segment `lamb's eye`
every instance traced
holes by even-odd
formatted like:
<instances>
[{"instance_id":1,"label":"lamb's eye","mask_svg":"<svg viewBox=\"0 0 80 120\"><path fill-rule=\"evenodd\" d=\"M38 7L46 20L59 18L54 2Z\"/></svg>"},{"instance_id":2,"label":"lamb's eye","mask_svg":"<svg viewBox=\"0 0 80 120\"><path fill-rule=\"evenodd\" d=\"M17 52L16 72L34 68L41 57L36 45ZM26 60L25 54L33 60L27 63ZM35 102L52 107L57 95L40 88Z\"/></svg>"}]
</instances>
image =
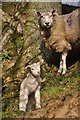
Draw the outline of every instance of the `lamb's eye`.
<instances>
[{"instance_id":1,"label":"lamb's eye","mask_svg":"<svg viewBox=\"0 0 80 120\"><path fill-rule=\"evenodd\" d=\"M43 17L41 14L41 19Z\"/></svg>"},{"instance_id":2,"label":"lamb's eye","mask_svg":"<svg viewBox=\"0 0 80 120\"><path fill-rule=\"evenodd\" d=\"M33 68L30 70L35 70Z\"/></svg>"},{"instance_id":3,"label":"lamb's eye","mask_svg":"<svg viewBox=\"0 0 80 120\"><path fill-rule=\"evenodd\" d=\"M50 17L54 16L52 15L48 16Z\"/></svg>"}]
</instances>

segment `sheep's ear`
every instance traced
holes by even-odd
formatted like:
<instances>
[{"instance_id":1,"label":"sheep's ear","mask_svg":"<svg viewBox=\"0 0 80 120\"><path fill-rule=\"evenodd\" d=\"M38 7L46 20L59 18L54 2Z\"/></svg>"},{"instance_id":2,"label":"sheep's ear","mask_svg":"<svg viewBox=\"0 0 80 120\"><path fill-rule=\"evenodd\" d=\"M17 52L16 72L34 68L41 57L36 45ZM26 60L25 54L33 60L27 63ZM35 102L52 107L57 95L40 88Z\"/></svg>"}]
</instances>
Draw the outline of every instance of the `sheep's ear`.
<instances>
[{"instance_id":1,"label":"sheep's ear","mask_svg":"<svg viewBox=\"0 0 80 120\"><path fill-rule=\"evenodd\" d=\"M38 17L42 15L41 14L38 10L37 12L37 15Z\"/></svg>"},{"instance_id":2,"label":"sheep's ear","mask_svg":"<svg viewBox=\"0 0 80 120\"><path fill-rule=\"evenodd\" d=\"M43 65L44 63L44 59L41 59L40 61L40 65Z\"/></svg>"},{"instance_id":3,"label":"sheep's ear","mask_svg":"<svg viewBox=\"0 0 80 120\"><path fill-rule=\"evenodd\" d=\"M51 13L52 13L53 17L54 16L58 15L57 10L58 9L53 9Z\"/></svg>"}]
</instances>

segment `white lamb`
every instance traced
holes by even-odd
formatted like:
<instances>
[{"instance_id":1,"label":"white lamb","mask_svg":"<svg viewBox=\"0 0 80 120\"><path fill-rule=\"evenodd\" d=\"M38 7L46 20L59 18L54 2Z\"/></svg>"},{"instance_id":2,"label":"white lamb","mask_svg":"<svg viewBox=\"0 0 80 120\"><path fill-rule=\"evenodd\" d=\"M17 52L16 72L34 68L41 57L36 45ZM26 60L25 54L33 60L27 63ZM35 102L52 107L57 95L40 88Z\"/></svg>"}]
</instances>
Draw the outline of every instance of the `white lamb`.
<instances>
[{"instance_id":1,"label":"white lamb","mask_svg":"<svg viewBox=\"0 0 80 120\"><path fill-rule=\"evenodd\" d=\"M40 66L41 62L36 62L38 63L34 63L32 64L27 66L26 69L30 70L29 71L28 75L27 76L22 82L20 88L20 98L19 109L20 111L24 111L25 112L28 104L28 111L31 111L32 104L33 98L34 95L36 102L36 109L39 108L41 108L40 101L40 94L41 80L42 80L40 76L41 72L40 71Z\"/></svg>"}]
</instances>

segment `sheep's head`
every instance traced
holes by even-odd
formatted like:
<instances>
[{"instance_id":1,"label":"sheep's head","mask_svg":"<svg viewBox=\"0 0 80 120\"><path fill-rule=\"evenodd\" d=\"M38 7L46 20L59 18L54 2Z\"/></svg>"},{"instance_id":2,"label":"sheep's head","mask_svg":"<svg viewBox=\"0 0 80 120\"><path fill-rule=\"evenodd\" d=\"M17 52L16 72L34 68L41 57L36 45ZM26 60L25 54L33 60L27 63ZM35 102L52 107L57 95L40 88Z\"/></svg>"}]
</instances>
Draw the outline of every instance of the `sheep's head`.
<instances>
[{"instance_id":1,"label":"sheep's head","mask_svg":"<svg viewBox=\"0 0 80 120\"><path fill-rule=\"evenodd\" d=\"M29 65L26 67L24 68L27 69L33 76L37 77L40 76L40 62L36 63L34 63L30 65Z\"/></svg>"},{"instance_id":2,"label":"sheep's head","mask_svg":"<svg viewBox=\"0 0 80 120\"><path fill-rule=\"evenodd\" d=\"M56 10L54 9L50 12L44 12L46 13L37 12L37 14L39 18L39 23L41 27L46 28L51 28L53 21L53 16L57 15L56 14Z\"/></svg>"}]
</instances>

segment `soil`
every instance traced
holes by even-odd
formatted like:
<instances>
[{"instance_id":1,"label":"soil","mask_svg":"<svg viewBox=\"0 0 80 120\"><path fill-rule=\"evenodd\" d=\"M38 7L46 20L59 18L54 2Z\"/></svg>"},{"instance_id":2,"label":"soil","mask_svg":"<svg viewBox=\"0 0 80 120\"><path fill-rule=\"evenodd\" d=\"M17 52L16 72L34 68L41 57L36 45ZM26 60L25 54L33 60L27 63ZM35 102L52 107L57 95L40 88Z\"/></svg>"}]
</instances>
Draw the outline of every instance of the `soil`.
<instances>
[{"instance_id":1,"label":"soil","mask_svg":"<svg viewBox=\"0 0 80 120\"><path fill-rule=\"evenodd\" d=\"M26 112L24 116L22 116L20 117L27 118L79 118L79 95L78 93L74 93L74 94L70 96L56 97L49 98L46 103L43 104L41 109L34 110L30 113Z\"/></svg>"}]
</instances>

